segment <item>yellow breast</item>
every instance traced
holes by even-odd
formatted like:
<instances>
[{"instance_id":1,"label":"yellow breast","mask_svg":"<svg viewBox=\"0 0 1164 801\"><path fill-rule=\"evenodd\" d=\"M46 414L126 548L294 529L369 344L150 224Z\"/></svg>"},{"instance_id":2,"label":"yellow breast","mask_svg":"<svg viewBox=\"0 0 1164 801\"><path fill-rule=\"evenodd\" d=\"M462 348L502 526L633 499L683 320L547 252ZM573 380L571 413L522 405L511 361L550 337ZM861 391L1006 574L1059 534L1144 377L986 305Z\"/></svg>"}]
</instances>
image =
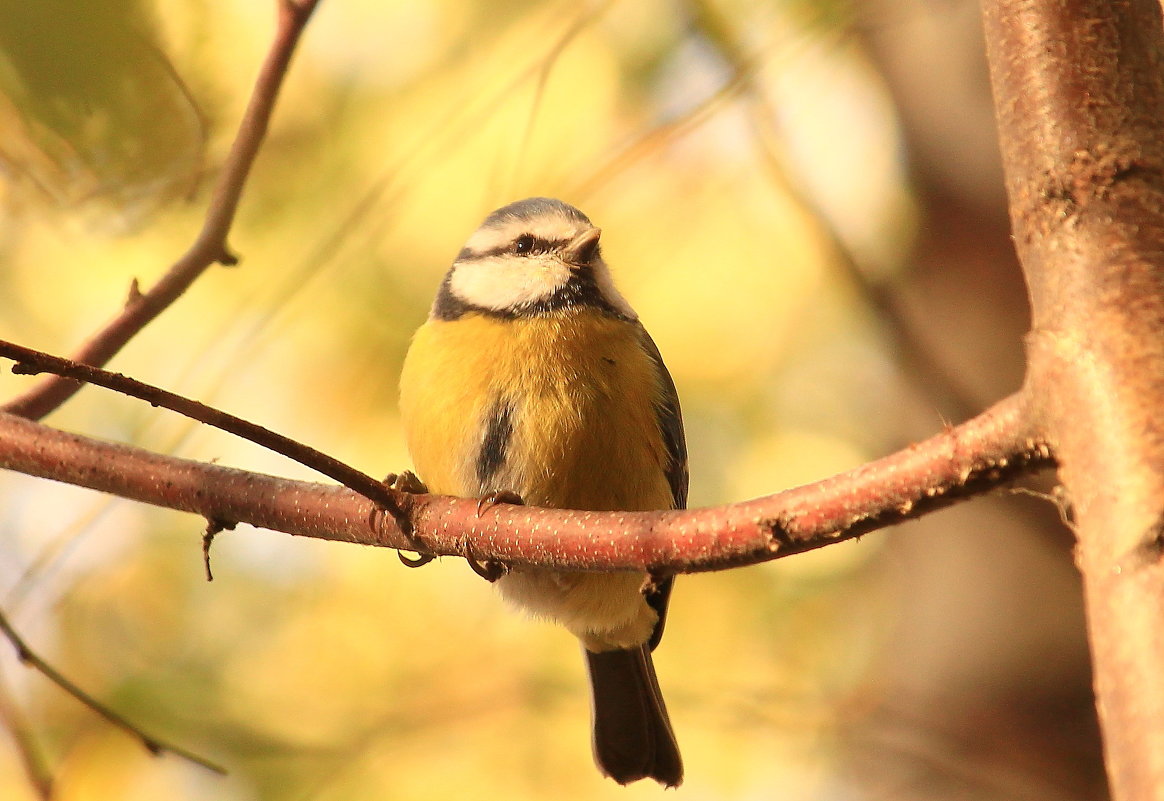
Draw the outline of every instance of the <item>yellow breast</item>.
<instances>
[{"instance_id":1,"label":"yellow breast","mask_svg":"<svg viewBox=\"0 0 1164 801\"><path fill-rule=\"evenodd\" d=\"M433 492L471 497L503 489L517 492L531 505L600 510L646 510L672 507L672 496L665 474L666 452L655 411L661 388L656 368L640 345L638 325L586 310L570 310L557 315L506 320L470 313L452 321L430 320L417 332L406 359L401 380L401 414L417 472ZM493 414L501 401L511 406L510 431L502 460L485 486L480 479L479 460Z\"/></svg>"}]
</instances>

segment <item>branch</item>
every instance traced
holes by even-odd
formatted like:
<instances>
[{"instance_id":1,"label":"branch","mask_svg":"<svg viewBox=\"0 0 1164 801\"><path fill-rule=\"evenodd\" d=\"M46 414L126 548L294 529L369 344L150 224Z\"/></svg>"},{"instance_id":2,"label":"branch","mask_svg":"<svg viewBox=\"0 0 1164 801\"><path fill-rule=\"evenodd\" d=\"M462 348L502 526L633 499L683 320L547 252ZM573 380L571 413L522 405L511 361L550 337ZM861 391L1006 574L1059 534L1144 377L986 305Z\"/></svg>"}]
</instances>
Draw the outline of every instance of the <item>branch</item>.
<instances>
[{"instance_id":1,"label":"branch","mask_svg":"<svg viewBox=\"0 0 1164 801\"><path fill-rule=\"evenodd\" d=\"M75 361L93 365L104 365L134 336L178 298L207 269L216 262L228 266L237 263L226 242L245 183L266 133L275 102L296 45L319 0L278 0L278 25L276 35L260 72L233 144L214 189L202 229L190 247L149 291L142 293L134 280L122 311L84 344L73 357ZM83 384L74 380L53 376L3 406L4 411L32 419L41 419L67 401Z\"/></svg>"},{"instance_id":2,"label":"branch","mask_svg":"<svg viewBox=\"0 0 1164 801\"><path fill-rule=\"evenodd\" d=\"M318 471L369 498L399 517L399 507L396 495L381 482L326 454L266 428L176 394L116 373L110 372L0 340L0 355L17 361L11 370L17 374L33 374L45 372L110 389L177 412L185 416L248 440Z\"/></svg>"},{"instance_id":3,"label":"branch","mask_svg":"<svg viewBox=\"0 0 1164 801\"><path fill-rule=\"evenodd\" d=\"M19 417L0 413L0 467L64 482L163 507L195 513L210 521L240 522L301 536L558 569L697 572L758 563L850 539L989 491L1023 474L1053 464L1047 446L1030 432L1024 397L1016 394L969 421L894 454L828 479L751 501L697 510L645 512L598 512L546 509L498 504L480 513L477 500L401 493L399 503L413 530L406 535L374 502L345 488L290 480L160 454L60 431Z\"/></svg>"},{"instance_id":4,"label":"branch","mask_svg":"<svg viewBox=\"0 0 1164 801\"><path fill-rule=\"evenodd\" d=\"M112 724L139 740L150 753L156 756L169 753L220 774L225 774L226 770L215 763L190 751L147 734L119 713L104 705L71 681L29 648L12 626L6 616L0 611L0 630L14 647L20 660L40 673L63 690Z\"/></svg>"}]
</instances>

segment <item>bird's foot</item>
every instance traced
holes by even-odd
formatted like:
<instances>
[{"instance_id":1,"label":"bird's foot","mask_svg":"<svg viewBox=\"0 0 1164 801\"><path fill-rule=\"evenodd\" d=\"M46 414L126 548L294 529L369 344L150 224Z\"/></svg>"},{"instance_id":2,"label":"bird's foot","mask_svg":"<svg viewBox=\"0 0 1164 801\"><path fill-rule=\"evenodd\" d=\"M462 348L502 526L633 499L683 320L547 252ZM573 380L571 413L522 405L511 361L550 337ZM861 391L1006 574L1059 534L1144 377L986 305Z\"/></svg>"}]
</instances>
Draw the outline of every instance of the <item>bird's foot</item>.
<instances>
[{"instance_id":1,"label":"bird's foot","mask_svg":"<svg viewBox=\"0 0 1164 801\"><path fill-rule=\"evenodd\" d=\"M415 473L406 470L399 474L391 473L384 478L383 483L391 489L411 494L425 494L429 491L427 487ZM435 560L436 556L418 551L416 557L406 556L404 552L397 550L398 557L405 566L415 568L423 566ZM414 539L409 535L410 540Z\"/></svg>"},{"instance_id":2,"label":"bird's foot","mask_svg":"<svg viewBox=\"0 0 1164 801\"><path fill-rule=\"evenodd\" d=\"M479 576L491 583L495 582L509 572L509 567L505 563L495 560L479 560L473 555L470 543L466 540L464 544L464 557L472 570Z\"/></svg>"},{"instance_id":3,"label":"bird's foot","mask_svg":"<svg viewBox=\"0 0 1164 801\"><path fill-rule=\"evenodd\" d=\"M501 490L484 495L478 501L477 512L477 516L480 517L489 509L496 505L501 504L524 505L524 501L520 495L515 492L507 490Z\"/></svg>"},{"instance_id":4,"label":"bird's foot","mask_svg":"<svg viewBox=\"0 0 1164 801\"><path fill-rule=\"evenodd\" d=\"M391 489L412 494L425 494L429 492L428 488L419 478L416 474L411 471L406 470L401 473L389 473L382 482Z\"/></svg>"}]
</instances>

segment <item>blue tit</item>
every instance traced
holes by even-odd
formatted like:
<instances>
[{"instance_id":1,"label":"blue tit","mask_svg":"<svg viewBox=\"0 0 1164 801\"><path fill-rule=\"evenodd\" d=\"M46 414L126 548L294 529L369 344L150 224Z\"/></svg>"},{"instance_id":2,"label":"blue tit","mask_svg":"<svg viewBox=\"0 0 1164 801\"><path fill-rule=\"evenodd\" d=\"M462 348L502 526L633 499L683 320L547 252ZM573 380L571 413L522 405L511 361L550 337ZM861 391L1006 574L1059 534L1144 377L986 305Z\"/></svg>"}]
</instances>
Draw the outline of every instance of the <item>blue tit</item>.
<instances>
[{"instance_id":1,"label":"blue tit","mask_svg":"<svg viewBox=\"0 0 1164 801\"><path fill-rule=\"evenodd\" d=\"M497 209L470 237L441 284L427 321L415 334L402 369L400 407L410 453L419 476L433 492L468 497L513 491L529 505L586 510L659 510L685 507L688 481L686 448L676 388L651 337L613 283L599 247L600 230L578 209L554 199L530 198ZM582 642L592 690L593 753L600 771L622 784L649 777L669 787L681 784L683 767L652 663L652 651L661 637L672 579L653 582L642 572L561 572L515 567L496 582L503 597L531 614L560 623Z\"/></svg>"}]
</instances>

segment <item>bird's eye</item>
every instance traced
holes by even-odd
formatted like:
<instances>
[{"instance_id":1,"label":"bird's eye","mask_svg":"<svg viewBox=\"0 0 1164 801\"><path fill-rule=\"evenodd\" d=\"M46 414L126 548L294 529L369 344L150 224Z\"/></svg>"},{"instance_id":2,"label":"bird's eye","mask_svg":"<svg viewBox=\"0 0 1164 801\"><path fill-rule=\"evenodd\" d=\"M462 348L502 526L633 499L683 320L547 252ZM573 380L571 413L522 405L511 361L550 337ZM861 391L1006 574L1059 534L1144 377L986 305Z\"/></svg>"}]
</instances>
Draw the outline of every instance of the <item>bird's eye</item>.
<instances>
[{"instance_id":1,"label":"bird's eye","mask_svg":"<svg viewBox=\"0 0 1164 801\"><path fill-rule=\"evenodd\" d=\"M513 250L516 254L523 255L528 254L533 251L534 241L534 236L526 234L519 237L513 242Z\"/></svg>"}]
</instances>

